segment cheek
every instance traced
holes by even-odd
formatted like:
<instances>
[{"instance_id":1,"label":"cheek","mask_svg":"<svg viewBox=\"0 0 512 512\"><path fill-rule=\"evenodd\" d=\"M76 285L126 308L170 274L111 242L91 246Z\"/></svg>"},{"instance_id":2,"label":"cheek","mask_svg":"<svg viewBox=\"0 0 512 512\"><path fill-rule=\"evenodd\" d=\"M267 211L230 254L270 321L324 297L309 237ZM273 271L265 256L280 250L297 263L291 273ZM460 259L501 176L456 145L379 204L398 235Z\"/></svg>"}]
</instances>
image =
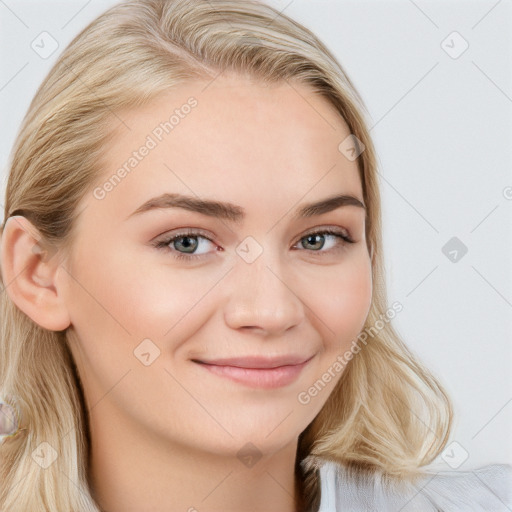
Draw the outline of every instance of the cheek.
<instances>
[{"instance_id":1,"label":"cheek","mask_svg":"<svg viewBox=\"0 0 512 512\"><path fill-rule=\"evenodd\" d=\"M339 350L348 347L351 341L357 337L363 327L370 309L372 297L372 273L370 259L364 256L353 259L338 267L334 267L324 275L320 286L315 287L315 293L309 295L307 303L311 308L316 316L320 319L323 326L318 325L318 329L323 333L327 350Z\"/></svg>"},{"instance_id":2,"label":"cheek","mask_svg":"<svg viewBox=\"0 0 512 512\"><path fill-rule=\"evenodd\" d=\"M107 244L102 242L101 251L84 249L80 250L80 258L72 262L72 274L70 296L76 319L85 318L94 318L96 325L101 325L103 330L109 324L125 335L135 333L139 334L150 328L152 335L160 336L182 318L198 298L207 291L209 278L196 279L196 273L166 265L162 259L155 261L119 243ZM153 321L157 318L161 319L157 326Z\"/></svg>"},{"instance_id":3,"label":"cheek","mask_svg":"<svg viewBox=\"0 0 512 512\"><path fill-rule=\"evenodd\" d=\"M207 276L205 271L202 278L196 279L196 273L160 265L142 265L140 257L104 244L101 252L84 250L80 252L80 260L73 262L67 295L70 306L72 328L77 337L71 340L71 348L91 403L96 403L105 395L105 391L116 387L117 393L141 399L145 390L162 388L173 380L160 368L169 362L169 353L174 352L181 343L191 337L205 319L203 311L199 308L201 300L215 284L215 276ZM149 351L152 361L151 366L144 366L143 355ZM173 393L179 393L179 389L173 389ZM153 341L148 345L145 339ZM130 392L124 394L131 385ZM128 402L123 406L129 408Z\"/></svg>"}]
</instances>

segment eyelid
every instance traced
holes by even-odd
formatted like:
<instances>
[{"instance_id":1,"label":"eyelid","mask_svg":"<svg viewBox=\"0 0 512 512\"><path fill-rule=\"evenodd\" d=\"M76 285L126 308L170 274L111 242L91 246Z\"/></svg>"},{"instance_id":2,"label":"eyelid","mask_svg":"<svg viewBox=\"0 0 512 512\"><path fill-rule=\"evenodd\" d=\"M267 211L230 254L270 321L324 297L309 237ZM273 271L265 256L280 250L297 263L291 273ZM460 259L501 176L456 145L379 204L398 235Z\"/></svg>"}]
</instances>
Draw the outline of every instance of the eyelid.
<instances>
[{"instance_id":1,"label":"eyelid","mask_svg":"<svg viewBox=\"0 0 512 512\"><path fill-rule=\"evenodd\" d=\"M204 230L200 228L188 227L183 228L177 228L164 233L158 236L153 239L152 243L156 243L165 241L171 238L177 238L175 237L185 236L200 235L214 243L213 239L217 238L215 234Z\"/></svg>"},{"instance_id":2,"label":"eyelid","mask_svg":"<svg viewBox=\"0 0 512 512\"><path fill-rule=\"evenodd\" d=\"M157 243L166 241L172 238L176 238L182 236L200 235L213 243L216 235L204 230L200 228L187 227L182 229L178 228L167 232L160 235L153 240L153 243ZM347 229L339 226L329 225L321 225L311 228L310 228L303 233L299 235L293 245L295 245L303 238L309 235L317 233L321 231L323 233L332 230L332 234L342 234L353 241L355 241L351 235L350 231Z\"/></svg>"},{"instance_id":3,"label":"eyelid","mask_svg":"<svg viewBox=\"0 0 512 512\"><path fill-rule=\"evenodd\" d=\"M349 230L345 228L339 226L329 225L322 225L315 227L307 230L297 238L297 243L303 238L310 235L320 233L324 233L338 235L343 235L347 238L354 242L355 242Z\"/></svg>"}]
</instances>

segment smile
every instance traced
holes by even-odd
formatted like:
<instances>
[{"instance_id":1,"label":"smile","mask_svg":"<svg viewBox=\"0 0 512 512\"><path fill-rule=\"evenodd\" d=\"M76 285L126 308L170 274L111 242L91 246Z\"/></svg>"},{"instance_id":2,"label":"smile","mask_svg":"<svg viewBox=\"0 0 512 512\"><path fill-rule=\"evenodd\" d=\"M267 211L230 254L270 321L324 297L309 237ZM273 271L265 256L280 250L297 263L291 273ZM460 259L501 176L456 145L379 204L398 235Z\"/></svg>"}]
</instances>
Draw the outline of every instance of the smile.
<instances>
[{"instance_id":1,"label":"smile","mask_svg":"<svg viewBox=\"0 0 512 512\"><path fill-rule=\"evenodd\" d=\"M270 389L282 387L290 384L296 380L301 372L313 357L313 356L301 363L285 365L273 367L262 367L252 368L223 364L215 364L194 360L194 362L214 374L251 387L256 388Z\"/></svg>"}]
</instances>

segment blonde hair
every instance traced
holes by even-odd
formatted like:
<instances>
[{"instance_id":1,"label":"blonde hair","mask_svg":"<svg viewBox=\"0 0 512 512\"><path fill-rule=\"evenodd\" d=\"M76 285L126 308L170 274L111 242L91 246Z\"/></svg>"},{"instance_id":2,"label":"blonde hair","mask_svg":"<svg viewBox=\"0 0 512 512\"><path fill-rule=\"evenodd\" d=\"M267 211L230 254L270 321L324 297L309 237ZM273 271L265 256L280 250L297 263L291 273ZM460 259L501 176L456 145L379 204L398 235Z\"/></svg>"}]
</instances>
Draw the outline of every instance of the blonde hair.
<instances>
[{"instance_id":1,"label":"blonde hair","mask_svg":"<svg viewBox=\"0 0 512 512\"><path fill-rule=\"evenodd\" d=\"M364 103L335 57L311 31L267 5L253 0L168 0L128 0L107 10L80 33L64 51L39 88L22 123L12 152L5 204L5 217L23 215L34 224L45 242L64 251L72 245L79 201L105 172L99 163L113 133L112 124L121 124L117 111L142 105L176 85L196 79L211 79L228 70L267 82L287 81L308 85L333 105L365 148L357 159L367 212L366 238L372 257L373 299L363 331L373 334L349 362L321 411L299 437L296 470L305 497L304 510L317 510L320 498L318 459L341 462L355 472L382 471L387 479L413 479L421 474L421 467L433 461L445 446L452 425L452 406L439 381L419 362L402 341L390 322L376 330L388 308L384 274L381 233L381 212L376 157L364 114ZM5 292L1 297L0 366L0 395L6 402L15 400L25 432L4 438L0 448L0 508L11 512L68 511L99 512L86 479L90 443L83 389L67 344L67 331L53 332L40 327L14 305ZM43 443L48 443L59 456L46 470L34 462L33 453Z\"/></svg>"}]
</instances>

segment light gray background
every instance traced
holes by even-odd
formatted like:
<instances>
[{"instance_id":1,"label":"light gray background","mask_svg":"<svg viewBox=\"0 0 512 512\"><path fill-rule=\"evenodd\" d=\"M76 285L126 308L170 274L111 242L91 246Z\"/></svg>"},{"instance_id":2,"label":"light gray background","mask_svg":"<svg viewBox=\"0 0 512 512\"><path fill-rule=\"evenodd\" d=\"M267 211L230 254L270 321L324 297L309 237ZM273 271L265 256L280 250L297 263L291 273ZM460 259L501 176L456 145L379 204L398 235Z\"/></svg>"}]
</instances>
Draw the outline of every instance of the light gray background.
<instances>
[{"instance_id":1,"label":"light gray background","mask_svg":"<svg viewBox=\"0 0 512 512\"><path fill-rule=\"evenodd\" d=\"M439 469L470 469L493 462L512 462L512 290L511 211L512 207L511 142L512 80L511 71L512 5L510 1L428 1L424 0L366 1L275 0L267 2L311 28L334 52L365 101L371 117L371 131L379 157L389 301L399 300L404 306L393 322L410 347L441 380L454 400L456 419L450 447L438 460ZM23 116L36 89L59 54L83 26L116 1L107 0L39 1L0 0L0 166L2 174L2 218L7 158ZM57 52L43 60L30 45L45 30L60 44ZM454 236L469 249L466 254L453 263L441 249ZM466 40L470 47L458 56Z\"/></svg>"}]
</instances>

